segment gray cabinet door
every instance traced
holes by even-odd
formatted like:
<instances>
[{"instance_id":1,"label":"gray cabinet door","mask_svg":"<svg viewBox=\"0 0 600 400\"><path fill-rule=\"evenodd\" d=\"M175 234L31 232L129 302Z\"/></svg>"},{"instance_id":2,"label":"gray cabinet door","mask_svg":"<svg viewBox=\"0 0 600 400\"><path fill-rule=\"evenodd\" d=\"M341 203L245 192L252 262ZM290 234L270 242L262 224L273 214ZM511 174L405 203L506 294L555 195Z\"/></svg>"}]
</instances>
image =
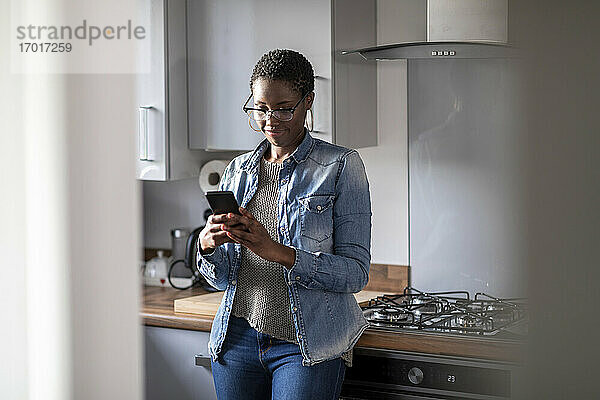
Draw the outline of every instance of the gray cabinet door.
<instances>
[{"instance_id":1,"label":"gray cabinet door","mask_svg":"<svg viewBox=\"0 0 600 400\"><path fill-rule=\"evenodd\" d=\"M208 355L209 332L204 332L145 326L144 330L145 368L145 400L163 400L167 399L188 400L215 400L216 396L212 376L209 369L195 365L195 355Z\"/></svg>"},{"instance_id":2,"label":"gray cabinet door","mask_svg":"<svg viewBox=\"0 0 600 400\"><path fill-rule=\"evenodd\" d=\"M201 150L190 150L188 140L187 67L186 0L152 0L145 2L140 2L138 11L147 23L148 35L138 55L140 65L144 65L149 72L137 74L137 101L138 111L136 172L138 180L167 181L197 177L203 163L213 159L229 159L237 154L229 152L208 152Z\"/></svg>"},{"instance_id":3,"label":"gray cabinet door","mask_svg":"<svg viewBox=\"0 0 600 400\"><path fill-rule=\"evenodd\" d=\"M315 115L314 136L331 141L331 1L315 0L300 1L262 0L197 0L188 2L187 24L188 29L189 116L190 148L221 150L251 150L264 138L261 133L253 132L248 125L248 117L242 111L242 105L250 93L249 82L254 64L267 51L277 48L290 48L302 53L312 62L316 77L316 96L313 110Z\"/></svg>"}]
</instances>

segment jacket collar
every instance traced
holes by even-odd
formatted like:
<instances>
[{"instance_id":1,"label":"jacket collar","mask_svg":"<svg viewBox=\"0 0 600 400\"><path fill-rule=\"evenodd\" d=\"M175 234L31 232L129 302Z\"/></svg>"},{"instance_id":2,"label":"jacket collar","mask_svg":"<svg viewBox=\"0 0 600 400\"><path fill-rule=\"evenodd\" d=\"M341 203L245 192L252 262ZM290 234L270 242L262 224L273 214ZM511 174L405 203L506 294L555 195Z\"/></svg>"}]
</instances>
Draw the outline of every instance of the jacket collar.
<instances>
[{"instance_id":1,"label":"jacket collar","mask_svg":"<svg viewBox=\"0 0 600 400\"><path fill-rule=\"evenodd\" d=\"M241 169L249 173L257 173L261 158L269 148L270 144L265 137L252 152L251 156L241 165ZM293 159L298 163L305 161L314 147L315 141L305 127L305 134L303 139L296 149L288 158Z\"/></svg>"}]
</instances>

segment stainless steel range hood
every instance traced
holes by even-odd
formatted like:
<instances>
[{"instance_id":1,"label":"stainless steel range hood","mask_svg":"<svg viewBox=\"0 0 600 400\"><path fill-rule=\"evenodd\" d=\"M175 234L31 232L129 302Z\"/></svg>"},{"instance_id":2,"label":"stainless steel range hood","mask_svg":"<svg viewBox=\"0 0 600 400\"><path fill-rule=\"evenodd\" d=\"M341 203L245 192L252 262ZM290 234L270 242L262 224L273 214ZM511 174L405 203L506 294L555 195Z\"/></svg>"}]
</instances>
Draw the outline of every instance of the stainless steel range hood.
<instances>
[{"instance_id":1,"label":"stainless steel range hood","mask_svg":"<svg viewBox=\"0 0 600 400\"><path fill-rule=\"evenodd\" d=\"M516 49L510 45L492 42L468 42L462 41L451 42L447 41L433 42L410 42L379 46L360 49L342 51L343 55L359 53L366 60L387 60L410 59L478 59L501 58L511 58L516 56Z\"/></svg>"},{"instance_id":2,"label":"stainless steel range hood","mask_svg":"<svg viewBox=\"0 0 600 400\"><path fill-rule=\"evenodd\" d=\"M341 54L353 54L358 53L367 60L428 59L478 59L511 58L516 55L515 49L508 44L508 0L460 0L427 0L426 14L427 19L426 34L420 37L426 37L427 41L406 42L345 51ZM421 18L421 15L415 14L414 18Z\"/></svg>"}]
</instances>

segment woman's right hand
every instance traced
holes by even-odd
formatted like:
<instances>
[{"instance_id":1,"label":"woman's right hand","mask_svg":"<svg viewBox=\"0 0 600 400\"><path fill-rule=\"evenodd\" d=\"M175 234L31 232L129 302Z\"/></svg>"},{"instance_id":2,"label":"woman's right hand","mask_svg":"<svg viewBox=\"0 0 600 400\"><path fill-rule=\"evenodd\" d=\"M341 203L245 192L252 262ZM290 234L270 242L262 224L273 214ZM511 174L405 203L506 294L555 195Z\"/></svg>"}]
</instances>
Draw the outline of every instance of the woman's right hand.
<instances>
[{"instance_id":1,"label":"woman's right hand","mask_svg":"<svg viewBox=\"0 0 600 400\"><path fill-rule=\"evenodd\" d=\"M229 219L227 214L220 214L216 215L212 214L207 220L207 223L202 231L200 232L199 237L202 254L208 254L214 251L216 247L224 243L231 242L235 242L227 236L227 232L221 229L222 224L227 224Z\"/></svg>"}]
</instances>

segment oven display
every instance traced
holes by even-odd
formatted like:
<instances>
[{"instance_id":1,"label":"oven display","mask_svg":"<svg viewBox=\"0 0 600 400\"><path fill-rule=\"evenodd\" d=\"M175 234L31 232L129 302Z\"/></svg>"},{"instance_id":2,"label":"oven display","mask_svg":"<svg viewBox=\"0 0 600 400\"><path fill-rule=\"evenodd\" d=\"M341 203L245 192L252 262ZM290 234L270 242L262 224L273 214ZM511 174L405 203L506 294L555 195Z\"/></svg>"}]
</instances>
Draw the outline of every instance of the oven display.
<instances>
[{"instance_id":1,"label":"oven display","mask_svg":"<svg viewBox=\"0 0 600 400\"><path fill-rule=\"evenodd\" d=\"M404 387L416 387L441 390L491 396L510 397L511 370L488 368L477 366L453 365L439 363L379 357L370 355L356 354L354 359L352 368L347 369L346 376L347 381L357 381L396 385L400 385Z\"/></svg>"}]
</instances>

